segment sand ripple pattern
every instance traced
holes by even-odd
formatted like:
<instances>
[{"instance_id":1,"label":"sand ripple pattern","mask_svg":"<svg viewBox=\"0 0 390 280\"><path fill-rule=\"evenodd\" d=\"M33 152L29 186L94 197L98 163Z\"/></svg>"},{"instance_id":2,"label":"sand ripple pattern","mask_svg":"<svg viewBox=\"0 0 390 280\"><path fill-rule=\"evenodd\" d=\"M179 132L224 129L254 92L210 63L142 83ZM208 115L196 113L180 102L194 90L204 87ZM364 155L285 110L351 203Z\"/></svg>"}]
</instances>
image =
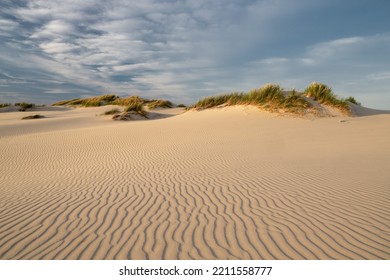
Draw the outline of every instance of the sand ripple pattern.
<instances>
[{"instance_id":1,"label":"sand ripple pattern","mask_svg":"<svg viewBox=\"0 0 390 280\"><path fill-rule=\"evenodd\" d=\"M0 259L390 259L390 175L380 166L375 166L365 158L350 168L349 161L356 162L357 158L346 150L339 161L319 149L316 157L298 152L288 152L295 148L285 141L282 150L275 149L268 137L291 138L275 130L264 132L254 118L236 116L227 124L223 115L213 116L214 122L205 122L203 118L192 115L139 123L135 122L109 127L86 128L33 134L6 138L0 144L1 163L0 168ZM364 158L364 149L357 150L360 142L351 147ZM302 123L300 129L305 130L306 121L296 121ZM317 145L314 140L309 146Z\"/></svg>"}]
</instances>

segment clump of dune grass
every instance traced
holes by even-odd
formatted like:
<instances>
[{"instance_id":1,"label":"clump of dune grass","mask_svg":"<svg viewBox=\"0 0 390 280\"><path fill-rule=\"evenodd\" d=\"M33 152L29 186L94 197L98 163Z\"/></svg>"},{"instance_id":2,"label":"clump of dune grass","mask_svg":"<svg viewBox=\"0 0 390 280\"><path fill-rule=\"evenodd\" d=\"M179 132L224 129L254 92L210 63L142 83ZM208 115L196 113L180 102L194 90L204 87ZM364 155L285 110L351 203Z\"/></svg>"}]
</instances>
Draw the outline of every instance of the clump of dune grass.
<instances>
[{"instance_id":1,"label":"clump of dune grass","mask_svg":"<svg viewBox=\"0 0 390 280\"><path fill-rule=\"evenodd\" d=\"M281 101L282 107L292 112L294 112L298 113L303 111L313 106L307 101L307 100L303 98L301 94L294 90L291 91L291 92L284 97Z\"/></svg>"},{"instance_id":2,"label":"clump of dune grass","mask_svg":"<svg viewBox=\"0 0 390 280\"><path fill-rule=\"evenodd\" d=\"M135 102L127 106L121 114L115 114L112 118L115 120L127 120L136 119L140 117L145 118L149 118L147 117L147 113L143 108L143 104L140 102Z\"/></svg>"},{"instance_id":3,"label":"clump of dune grass","mask_svg":"<svg viewBox=\"0 0 390 280\"><path fill-rule=\"evenodd\" d=\"M158 100L152 100L152 101L147 103L148 108L150 109L154 109L158 107L163 108L172 108L173 106L172 102L165 100L160 99Z\"/></svg>"},{"instance_id":4,"label":"clump of dune grass","mask_svg":"<svg viewBox=\"0 0 390 280\"><path fill-rule=\"evenodd\" d=\"M68 105L73 106L78 105L86 107L98 107L104 105L110 104L111 103L118 98L116 95L110 94L106 94L104 95L81 99L82 98L77 98L69 100L60 101L53 104L51 105L54 106L63 106Z\"/></svg>"},{"instance_id":5,"label":"clump of dune grass","mask_svg":"<svg viewBox=\"0 0 390 280\"><path fill-rule=\"evenodd\" d=\"M32 115L23 117L22 120L30 119L34 119L45 118L45 116L36 114L37 115Z\"/></svg>"},{"instance_id":6,"label":"clump of dune grass","mask_svg":"<svg viewBox=\"0 0 390 280\"><path fill-rule=\"evenodd\" d=\"M104 115L112 115L119 114L120 112L120 110L116 108L109 110L105 112L104 111Z\"/></svg>"},{"instance_id":7,"label":"clump of dune grass","mask_svg":"<svg viewBox=\"0 0 390 280\"><path fill-rule=\"evenodd\" d=\"M124 110L124 112L129 113L134 113L139 115L143 117L147 117L147 113L146 112L143 108L143 103L141 102L135 102L127 106Z\"/></svg>"},{"instance_id":8,"label":"clump of dune grass","mask_svg":"<svg viewBox=\"0 0 390 280\"><path fill-rule=\"evenodd\" d=\"M357 101L354 97L351 96L345 99L346 102L354 103L353 104L361 106L361 103Z\"/></svg>"},{"instance_id":9,"label":"clump of dune grass","mask_svg":"<svg viewBox=\"0 0 390 280\"><path fill-rule=\"evenodd\" d=\"M258 89L254 89L250 91L246 97L247 98L249 103L259 104L260 105L266 103L280 104L284 97L282 91L282 90L279 85L272 84L268 84Z\"/></svg>"},{"instance_id":10,"label":"clump of dune grass","mask_svg":"<svg viewBox=\"0 0 390 280\"><path fill-rule=\"evenodd\" d=\"M307 97L312 98L316 101L317 101L321 104L329 105L335 107L336 107L344 111L349 112L350 110L348 103L344 100L340 99L335 95L330 87L326 85L321 83L314 82L308 86L305 90L304 92Z\"/></svg>"},{"instance_id":11,"label":"clump of dune grass","mask_svg":"<svg viewBox=\"0 0 390 280\"><path fill-rule=\"evenodd\" d=\"M185 108L188 107L184 104L179 104L175 107L181 108Z\"/></svg>"},{"instance_id":12,"label":"clump of dune grass","mask_svg":"<svg viewBox=\"0 0 390 280\"><path fill-rule=\"evenodd\" d=\"M26 111L27 109L31 109L35 107L35 104L23 102L18 102L20 103L15 103L15 106L19 106L19 109L17 110L22 111Z\"/></svg>"},{"instance_id":13,"label":"clump of dune grass","mask_svg":"<svg viewBox=\"0 0 390 280\"><path fill-rule=\"evenodd\" d=\"M12 105L9 103L0 103L0 108L8 107Z\"/></svg>"},{"instance_id":14,"label":"clump of dune grass","mask_svg":"<svg viewBox=\"0 0 390 280\"><path fill-rule=\"evenodd\" d=\"M97 107L108 104L118 98L117 97L116 95L106 94L108 95L103 95L95 97L88 98L81 100L81 105L87 107Z\"/></svg>"},{"instance_id":15,"label":"clump of dune grass","mask_svg":"<svg viewBox=\"0 0 390 280\"><path fill-rule=\"evenodd\" d=\"M59 101L55 103L52 104L52 106L57 106L74 105L80 105L82 101L83 100L79 98L75 98L75 99Z\"/></svg>"},{"instance_id":16,"label":"clump of dune grass","mask_svg":"<svg viewBox=\"0 0 390 280\"><path fill-rule=\"evenodd\" d=\"M101 106L101 102L99 100L95 100L91 99L92 100L85 100L81 102L81 106L88 107L97 107Z\"/></svg>"},{"instance_id":17,"label":"clump of dune grass","mask_svg":"<svg viewBox=\"0 0 390 280\"><path fill-rule=\"evenodd\" d=\"M189 108L201 109L205 109L223 105L227 106L236 105L252 105L273 111L282 110L297 113L307 108L311 107L311 104L304 99L301 94L299 94L294 90L286 96L283 92L279 85L272 84L268 84L260 88L251 90L247 93L242 93L236 92L229 94L207 97L199 101Z\"/></svg>"},{"instance_id":18,"label":"clump of dune grass","mask_svg":"<svg viewBox=\"0 0 390 280\"><path fill-rule=\"evenodd\" d=\"M198 102L191 106L190 108L199 109L206 109L222 105L224 104L229 105L236 105L238 101L242 99L242 98L238 96L240 94L234 93L230 94L229 94L214 96L207 97L198 101Z\"/></svg>"},{"instance_id":19,"label":"clump of dune grass","mask_svg":"<svg viewBox=\"0 0 390 280\"><path fill-rule=\"evenodd\" d=\"M125 106L129 106L135 103L142 103L142 105L145 101L138 96L127 96L129 97L118 98L110 102L110 104L114 105Z\"/></svg>"},{"instance_id":20,"label":"clump of dune grass","mask_svg":"<svg viewBox=\"0 0 390 280\"><path fill-rule=\"evenodd\" d=\"M140 117L144 118L148 118L147 113L143 108L144 101L142 100L138 97L134 98L129 98L123 102L129 105L127 105L124 110L125 111L120 114L115 114L112 118L115 120L127 120L136 119Z\"/></svg>"},{"instance_id":21,"label":"clump of dune grass","mask_svg":"<svg viewBox=\"0 0 390 280\"><path fill-rule=\"evenodd\" d=\"M68 100L60 101L51 105L56 106L62 106L66 105L77 106L77 105L87 107L94 107L106 105L112 105L125 106L131 108L136 108L133 106L141 106L139 104L143 105L148 106L149 109L153 109L159 107L166 108L170 108L174 106L171 101L161 99L157 100L150 100L142 98L138 96L119 97L115 95L111 94L107 94L99 96L88 98L83 99L79 98ZM137 111L141 112L140 110Z\"/></svg>"}]
</instances>

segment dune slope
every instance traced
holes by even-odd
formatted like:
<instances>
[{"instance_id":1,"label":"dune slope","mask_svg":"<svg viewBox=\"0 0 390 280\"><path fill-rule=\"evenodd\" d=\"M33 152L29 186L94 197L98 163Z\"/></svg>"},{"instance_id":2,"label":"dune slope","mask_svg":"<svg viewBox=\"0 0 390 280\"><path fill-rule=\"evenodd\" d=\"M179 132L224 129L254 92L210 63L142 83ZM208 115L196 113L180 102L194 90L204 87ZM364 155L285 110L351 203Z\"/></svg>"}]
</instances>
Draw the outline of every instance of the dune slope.
<instances>
[{"instance_id":1,"label":"dune slope","mask_svg":"<svg viewBox=\"0 0 390 280\"><path fill-rule=\"evenodd\" d=\"M75 110L65 111L53 115L51 119L19 121L3 114L0 129L0 259L390 259L390 148L390 115L379 115L356 118L342 117L311 120L277 117L250 107L236 107L185 113L174 117L148 121L114 122L95 114L81 115L74 119Z\"/></svg>"}]
</instances>

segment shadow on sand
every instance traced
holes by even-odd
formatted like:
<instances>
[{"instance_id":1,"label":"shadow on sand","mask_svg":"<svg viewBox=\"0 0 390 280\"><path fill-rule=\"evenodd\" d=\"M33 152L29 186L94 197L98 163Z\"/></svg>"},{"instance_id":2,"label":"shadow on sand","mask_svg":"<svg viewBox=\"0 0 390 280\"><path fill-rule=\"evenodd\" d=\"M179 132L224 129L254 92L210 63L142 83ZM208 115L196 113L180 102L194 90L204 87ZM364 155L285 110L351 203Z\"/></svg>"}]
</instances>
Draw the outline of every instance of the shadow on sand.
<instances>
[{"instance_id":1,"label":"shadow on sand","mask_svg":"<svg viewBox=\"0 0 390 280\"><path fill-rule=\"evenodd\" d=\"M368 116L384 114L390 114L390 110L380 110L368 108L357 105L351 104L351 109L353 114L358 117L364 116Z\"/></svg>"}]
</instances>

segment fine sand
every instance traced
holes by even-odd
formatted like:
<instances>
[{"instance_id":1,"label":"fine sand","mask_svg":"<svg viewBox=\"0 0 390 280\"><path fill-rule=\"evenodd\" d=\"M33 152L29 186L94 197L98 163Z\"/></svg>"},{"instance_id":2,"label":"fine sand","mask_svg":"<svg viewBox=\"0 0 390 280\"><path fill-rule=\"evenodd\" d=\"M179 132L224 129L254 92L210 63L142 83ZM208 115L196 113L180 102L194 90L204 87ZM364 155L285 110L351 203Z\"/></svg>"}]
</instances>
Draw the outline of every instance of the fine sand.
<instances>
[{"instance_id":1,"label":"fine sand","mask_svg":"<svg viewBox=\"0 0 390 280\"><path fill-rule=\"evenodd\" d=\"M390 113L378 111L360 110L360 117L343 117L305 118L277 116L246 105L182 113L177 109L156 111L153 120L127 121L113 121L110 116L100 115L111 108L43 108L30 112L0 112L0 259L390 259ZM24 115L43 114L44 119L20 120Z\"/></svg>"}]
</instances>

